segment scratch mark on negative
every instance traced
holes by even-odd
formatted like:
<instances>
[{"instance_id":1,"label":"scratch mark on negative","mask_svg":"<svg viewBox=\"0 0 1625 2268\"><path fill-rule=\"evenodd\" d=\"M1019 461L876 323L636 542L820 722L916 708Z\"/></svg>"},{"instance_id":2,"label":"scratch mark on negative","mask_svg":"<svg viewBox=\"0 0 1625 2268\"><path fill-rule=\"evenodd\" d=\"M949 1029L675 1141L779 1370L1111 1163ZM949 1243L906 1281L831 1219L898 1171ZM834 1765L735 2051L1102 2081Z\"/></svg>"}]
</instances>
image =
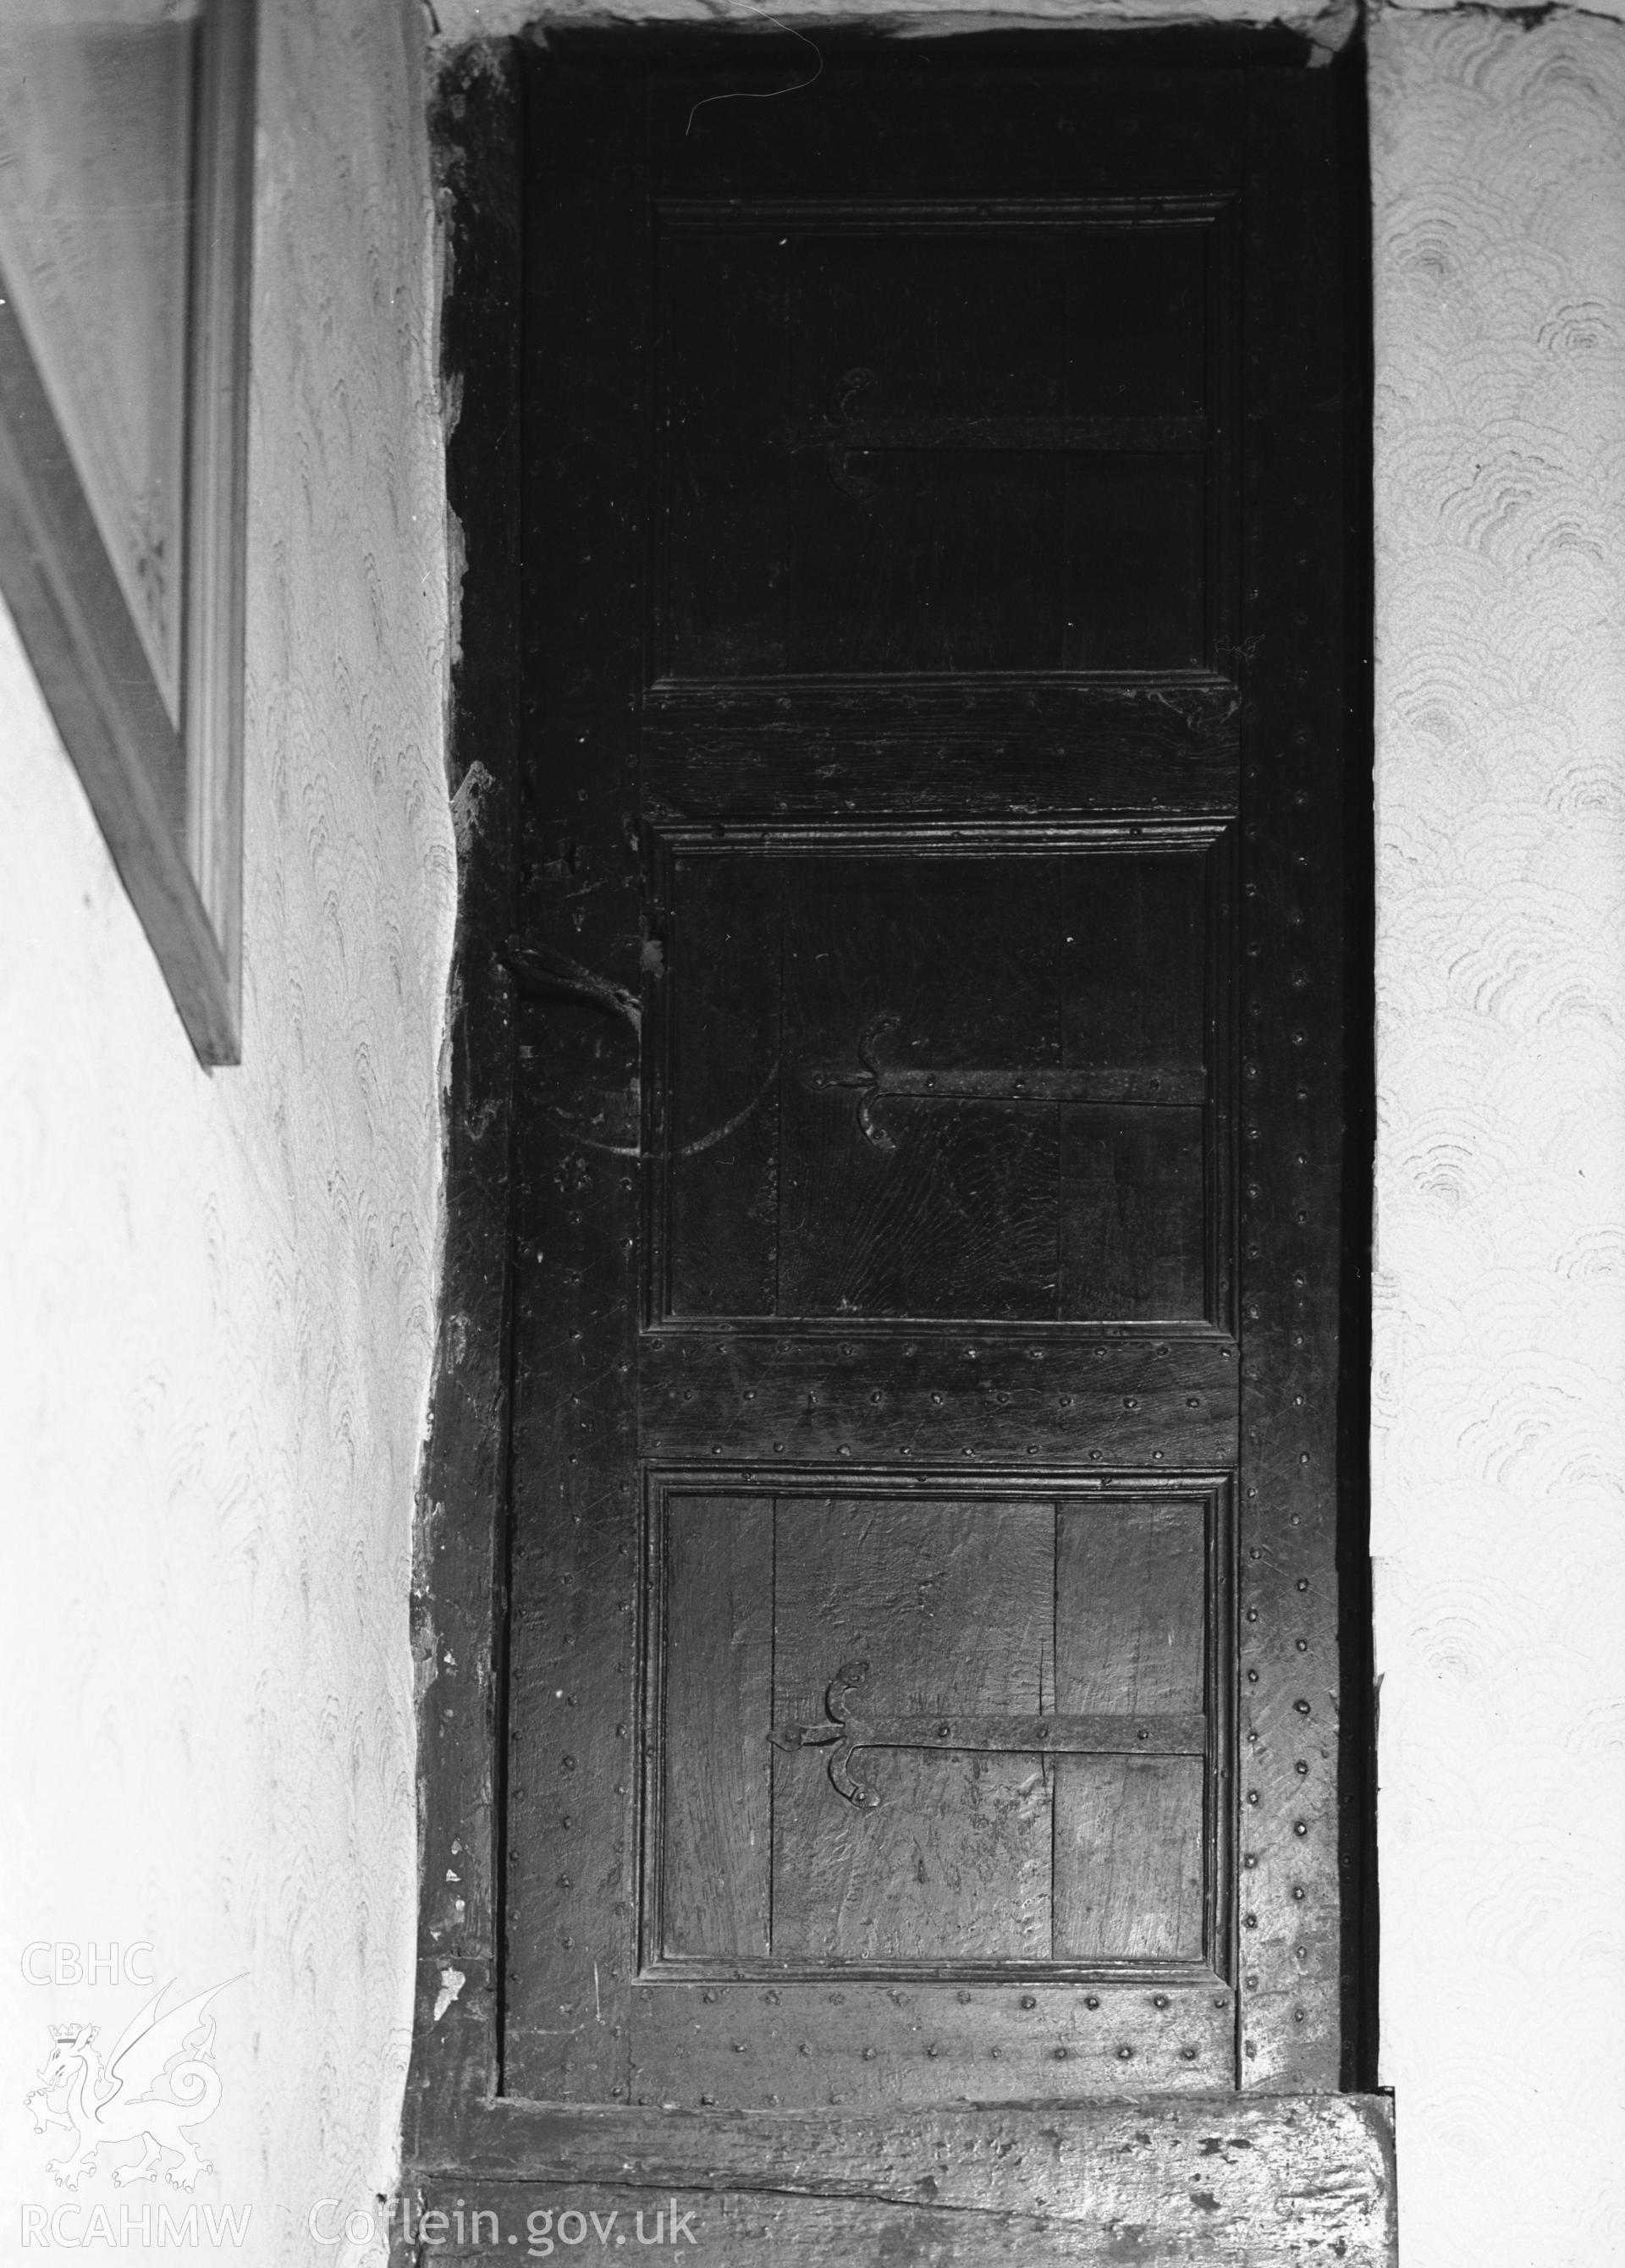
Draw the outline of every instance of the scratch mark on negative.
<instances>
[{"instance_id":1,"label":"scratch mark on negative","mask_svg":"<svg viewBox=\"0 0 1625 2268\"><path fill-rule=\"evenodd\" d=\"M716 1129L682 1145L668 1153L673 1161L696 1156L720 1144L739 1129L763 1103L777 1079L780 1062L777 1056L759 1090L745 1107ZM580 1131L558 1112L544 1106L543 1113L554 1126L572 1142L613 1156L640 1160L646 1155L642 1144L616 1145Z\"/></svg>"}]
</instances>

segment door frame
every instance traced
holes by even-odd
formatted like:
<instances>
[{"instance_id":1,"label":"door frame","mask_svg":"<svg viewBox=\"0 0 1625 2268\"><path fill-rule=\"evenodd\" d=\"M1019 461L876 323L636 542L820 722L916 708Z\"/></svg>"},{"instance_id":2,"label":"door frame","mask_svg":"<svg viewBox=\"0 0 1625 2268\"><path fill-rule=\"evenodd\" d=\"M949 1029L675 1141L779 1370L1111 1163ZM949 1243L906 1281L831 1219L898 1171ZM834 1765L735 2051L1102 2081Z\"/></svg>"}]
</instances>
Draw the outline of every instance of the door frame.
<instances>
[{"instance_id":1,"label":"door frame","mask_svg":"<svg viewBox=\"0 0 1625 2268\"><path fill-rule=\"evenodd\" d=\"M520 627L522 245L522 74L513 41L463 49L440 74L431 122L449 250L441 347L456 420L447 442L447 495L462 532L465 567L448 736L461 868L447 1112L446 1243L429 1433L420 1482L411 1622L418 1700L420 1904L414 2043L406 2102L396 2259L417 2258L424 2211L511 2215L538 2184L716 2191L762 2154L764 2118L675 2114L657 2154L645 2149L623 2107L572 2110L504 2098L500 1991L505 1661L512 1294L508 1256L516 990L506 944L513 926L524 695ZM1345 2092L1295 2091L1289 2075L1253 2093L1069 2105L1067 2142L1042 2185L1075 2260L1101 2257L1126 2221L1158 2230L1146 2259L1296 2262L1341 2238L1346 2268L1394 2257L1392 2102L1375 2090L1375 1841L1369 1565L1364 1533L1372 1077L1369 1049L1350 1046L1344 1066L1346 1259L1339 1287L1343 1371L1336 1435L1345 1513L1339 1539L1341 1712L1340 1866L1353 1891L1344 1904ZM1346 843L1350 865L1344 977L1350 1033L1370 1030L1371 950L1369 420L1348 416L1347 558L1358 578L1348 601ZM927 2169L951 2131L985 2141L1009 2114L995 2108L846 2121L848 2169L872 2168L870 2198L890 2191L912 2146ZM1090 58L1304 59L1305 43L1286 34L1089 34ZM1038 2175L1018 2148L967 2207L1005 2216L1031 2198ZM1346 270L1362 284L1369 271L1362 200L1346 195ZM1362 57L1342 59L1344 130L1363 148ZM1370 313L1351 296L1347 318L1363 345L1347 383L1369 389Z\"/></svg>"}]
</instances>

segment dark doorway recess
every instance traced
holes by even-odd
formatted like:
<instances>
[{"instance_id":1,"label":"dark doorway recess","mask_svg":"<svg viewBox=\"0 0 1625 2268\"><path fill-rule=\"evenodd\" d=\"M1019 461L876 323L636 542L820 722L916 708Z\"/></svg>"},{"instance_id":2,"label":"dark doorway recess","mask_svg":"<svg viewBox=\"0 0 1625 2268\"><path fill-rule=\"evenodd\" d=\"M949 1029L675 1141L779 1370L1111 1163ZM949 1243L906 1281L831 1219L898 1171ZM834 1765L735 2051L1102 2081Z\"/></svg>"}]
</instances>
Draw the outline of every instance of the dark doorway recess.
<instances>
[{"instance_id":1,"label":"dark doorway recess","mask_svg":"<svg viewBox=\"0 0 1625 2268\"><path fill-rule=\"evenodd\" d=\"M1312 70L1285 42L822 40L816 82L788 95L794 42L619 38L471 54L443 83L437 123L454 229L447 355L462 393L449 476L468 549L454 733L465 869L451 1103L446 1300L420 1543L424 1911L403 2256L511 2258L528 2242L663 2242L713 2262L1390 2261L1392 2136L1372 2071L1369 1606L1363 1527L1370 1116L1369 622L1363 178L1355 66Z\"/></svg>"}]
</instances>

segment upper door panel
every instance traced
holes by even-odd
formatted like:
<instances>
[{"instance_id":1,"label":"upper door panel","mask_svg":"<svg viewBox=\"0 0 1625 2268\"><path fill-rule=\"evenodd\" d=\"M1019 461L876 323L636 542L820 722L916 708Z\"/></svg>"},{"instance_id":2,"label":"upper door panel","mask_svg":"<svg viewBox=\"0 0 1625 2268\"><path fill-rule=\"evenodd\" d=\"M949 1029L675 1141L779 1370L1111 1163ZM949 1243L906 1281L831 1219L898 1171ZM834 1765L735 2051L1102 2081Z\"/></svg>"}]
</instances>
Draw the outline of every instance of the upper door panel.
<instances>
[{"instance_id":1,"label":"upper door panel","mask_svg":"<svg viewBox=\"0 0 1625 2268\"><path fill-rule=\"evenodd\" d=\"M1177 199L1018 200L663 203L656 229L663 363L660 405L661 599L651 648L659 679L1211 672L1227 651L1229 588L1216 571L1232 477L1227 450L1231 365L1227 206Z\"/></svg>"}]
</instances>

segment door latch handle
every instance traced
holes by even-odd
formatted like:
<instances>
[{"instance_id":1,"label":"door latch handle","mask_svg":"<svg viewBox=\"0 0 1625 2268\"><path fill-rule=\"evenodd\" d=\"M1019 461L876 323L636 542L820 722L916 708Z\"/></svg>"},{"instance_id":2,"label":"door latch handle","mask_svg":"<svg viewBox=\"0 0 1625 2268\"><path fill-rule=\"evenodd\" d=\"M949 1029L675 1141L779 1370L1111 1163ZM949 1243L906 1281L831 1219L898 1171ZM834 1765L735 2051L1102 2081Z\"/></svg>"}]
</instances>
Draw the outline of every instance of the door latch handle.
<instances>
[{"instance_id":1,"label":"door latch handle","mask_svg":"<svg viewBox=\"0 0 1625 2268\"><path fill-rule=\"evenodd\" d=\"M627 1020L636 1033L641 1030L641 1007L638 996L628 988L602 976L551 948L511 935L506 941L502 956L521 994L528 999L585 1005Z\"/></svg>"}]
</instances>

